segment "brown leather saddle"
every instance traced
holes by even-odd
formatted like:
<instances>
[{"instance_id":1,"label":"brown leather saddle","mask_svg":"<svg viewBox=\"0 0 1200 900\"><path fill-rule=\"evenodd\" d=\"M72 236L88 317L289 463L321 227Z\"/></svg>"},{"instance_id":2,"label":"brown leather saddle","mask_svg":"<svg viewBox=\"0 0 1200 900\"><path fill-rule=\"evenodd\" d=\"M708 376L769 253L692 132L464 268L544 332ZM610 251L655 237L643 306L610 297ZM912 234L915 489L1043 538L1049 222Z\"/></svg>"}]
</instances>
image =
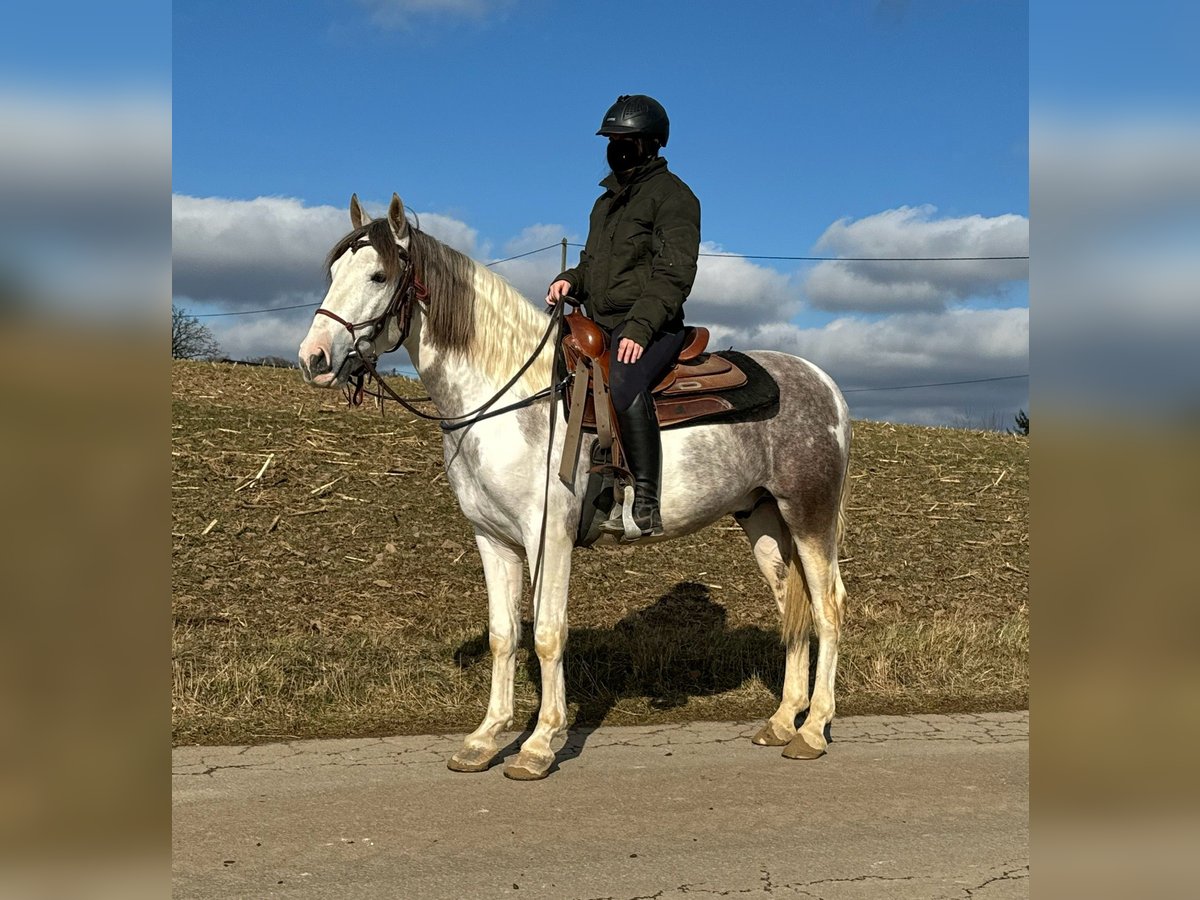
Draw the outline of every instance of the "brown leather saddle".
<instances>
[{"instance_id":1,"label":"brown leather saddle","mask_svg":"<svg viewBox=\"0 0 1200 900\"><path fill-rule=\"evenodd\" d=\"M584 431L596 432L601 448L612 447L612 469L623 473L619 431L608 388L610 361L608 335L593 320L576 311L563 317L568 332L562 339L564 361L574 381L567 395L568 425L560 476L568 485L574 482L575 466ZM707 328L686 327L683 347L673 365L651 392L660 425L665 428L681 425L696 419L730 411L735 405L720 394L747 384L747 375L729 359L705 352L709 336Z\"/></svg>"}]
</instances>

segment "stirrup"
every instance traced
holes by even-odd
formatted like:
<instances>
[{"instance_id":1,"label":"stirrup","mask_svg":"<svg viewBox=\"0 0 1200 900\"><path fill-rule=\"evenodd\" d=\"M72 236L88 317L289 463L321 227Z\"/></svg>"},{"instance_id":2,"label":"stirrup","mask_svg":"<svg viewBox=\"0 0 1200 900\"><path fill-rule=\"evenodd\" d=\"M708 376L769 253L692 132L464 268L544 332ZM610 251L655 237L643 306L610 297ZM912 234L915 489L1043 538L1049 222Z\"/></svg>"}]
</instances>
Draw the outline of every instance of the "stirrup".
<instances>
[{"instance_id":1,"label":"stirrup","mask_svg":"<svg viewBox=\"0 0 1200 900\"><path fill-rule=\"evenodd\" d=\"M624 533L624 527L621 507L616 505L610 513L609 517L598 526L602 532L610 534L620 535Z\"/></svg>"},{"instance_id":2,"label":"stirrup","mask_svg":"<svg viewBox=\"0 0 1200 900\"><path fill-rule=\"evenodd\" d=\"M622 542L629 543L648 537L660 536L664 534L659 507L654 507L644 519L644 524L640 523L635 516L634 521L635 528L640 529L640 534L634 537L625 536Z\"/></svg>"},{"instance_id":3,"label":"stirrup","mask_svg":"<svg viewBox=\"0 0 1200 900\"><path fill-rule=\"evenodd\" d=\"M633 510L636 504L633 486L627 486L625 490L625 500L621 505L614 507L609 516L599 527L602 532L616 536L620 543L633 543L645 537L661 536L664 532L661 520L661 512L657 505L651 507L648 513L643 512L641 516L635 516Z\"/></svg>"},{"instance_id":4,"label":"stirrup","mask_svg":"<svg viewBox=\"0 0 1200 900\"><path fill-rule=\"evenodd\" d=\"M616 536L620 543L633 543L647 537L661 536L665 533L659 516L653 516L644 529L640 527L634 519L632 531L627 529L622 518L611 518L602 523L599 527L602 532Z\"/></svg>"},{"instance_id":5,"label":"stirrup","mask_svg":"<svg viewBox=\"0 0 1200 900\"><path fill-rule=\"evenodd\" d=\"M632 511L635 495L635 490L632 484L626 484L622 491L623 502L614 506L608 519L601 523L600 528L601 532L613 535L623 542L627 540L631 541L639 538L641 534L632 516Z\"/></svg>"}]
</instances>

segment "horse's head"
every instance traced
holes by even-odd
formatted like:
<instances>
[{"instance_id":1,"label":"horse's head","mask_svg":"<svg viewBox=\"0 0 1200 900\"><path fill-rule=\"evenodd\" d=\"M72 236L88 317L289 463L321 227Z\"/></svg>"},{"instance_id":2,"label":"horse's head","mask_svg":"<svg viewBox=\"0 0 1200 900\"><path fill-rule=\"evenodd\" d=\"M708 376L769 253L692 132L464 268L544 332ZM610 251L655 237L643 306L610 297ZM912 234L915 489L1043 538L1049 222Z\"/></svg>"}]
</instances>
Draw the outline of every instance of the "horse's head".
<instances>
[{"instance_id":1,"label":"horse's head","mask_svg":"<svg viewBox=\"0 0 1200 900\"><path fill-rule=\"evenodd\" d=\"M412 233L399 197L393 194L386 219L373 220L365 214L355 194L350 201L350 218L353 229L334 246L326 261L331 285L298 352L302 372L307 382L320 387L339 387L362 368L362 358L374 359L399 345L406 335L414 299L415 274L410 253Z\"/></svg>"}]
</instances>

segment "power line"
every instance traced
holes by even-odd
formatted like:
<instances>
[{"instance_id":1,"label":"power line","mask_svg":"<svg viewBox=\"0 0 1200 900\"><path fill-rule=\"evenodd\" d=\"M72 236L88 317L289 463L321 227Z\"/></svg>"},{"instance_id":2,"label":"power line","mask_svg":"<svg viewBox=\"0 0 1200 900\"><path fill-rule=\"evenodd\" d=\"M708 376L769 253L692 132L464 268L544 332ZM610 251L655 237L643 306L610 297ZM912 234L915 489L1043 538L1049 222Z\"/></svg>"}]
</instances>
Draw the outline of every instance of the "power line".
<instances>
[{"instance_id":1,"label":"power line","mask_svg":"<svg viewBox=\"0 0 1200 900\"><path fill-rule=\"evenodd\" d=\"M778 256L722 253L700 253L699 256L727 258L804 261L845 261L868 262L907 261L983 261L1028 260L1030 256L982 256L960 257L831 257L805 256Z\"/></svg>"},{"instance_id":2,"label":"power line","mask_svg":"<svg viewBox=\"0 0 1200 900\"><path fill-rule=\"evenodd\" d=\"M787 256L700 252L699 256L707 257L797 261L852 261L856 262L919 261L993 261L1028 260L1030 256L919 257L843 257ZM206 318L245 315L317 307L321 304L312 303L239 311L199 314L194 314L194 318ZM562 246L561 242L560 242L483 264L488 267L551 250ZM567 243L572 247L581 247L586 246L578 243Z\"/></svg>"},{"instance_id":3,"label":"power line","mask_svg":"<svg viewBox=\"0 0 1200 900\"><path fill-rule=\"evenodd\" d=\"M307 308L315 308L321 304L311 303L313 304L301 304L251 310L203 314L195 314L194 318L202 318L244 315ZM486 263L485 266L492 266L541 252L561 246L561 242L506 258Z\"/></svg>"},{"instance_id":4,"label":"power line","mask_svg":"<svg viewBox=\"0 0 1200 900\"><path fill-rule=\"evenodd\" d=\"M843 394L863 392L869 392L899 390L981 383L1029 378L1028 374L1014 375L934 383L896 386L849 389L842 389Z\"/></svg>"},{"instance_id":5,"label":"power line","mask_svg":"<svg viewBox=\"0 0 1200 900\"><path fill-rule=\"evenodd\" d=\"M485 265L490 267L495 265L538 253L548 250L561 247L561 242L556 242L555 244L522 253L502 259L486 263Z\"/></svg>"},{"instance_id":6,"label":"power line","mask_svg":"<svg viewBox=\"0 0 1200 900\"><path fill-rule=\"evenodd\" d=\"M194 314L193 318L200 318L244 315L296 309L318 307L320 303L303 304L250 310L201 314Z\"/></svg>"},{"instance_id":7,"label":"power line","mask_svg":"<svg viewBox=\"0 0 1200 900\"><path fill-rule=\"evenodd\" d=\"M867 262L902 261L986 261L1029 260L1029 255L995 256L886 257L848 257L763 255L727 253L701 252L697 255L705 257L798 261L844 261ZM569 243L568 246L584 248L584 244Z\"/></svg>"}]
</instances>

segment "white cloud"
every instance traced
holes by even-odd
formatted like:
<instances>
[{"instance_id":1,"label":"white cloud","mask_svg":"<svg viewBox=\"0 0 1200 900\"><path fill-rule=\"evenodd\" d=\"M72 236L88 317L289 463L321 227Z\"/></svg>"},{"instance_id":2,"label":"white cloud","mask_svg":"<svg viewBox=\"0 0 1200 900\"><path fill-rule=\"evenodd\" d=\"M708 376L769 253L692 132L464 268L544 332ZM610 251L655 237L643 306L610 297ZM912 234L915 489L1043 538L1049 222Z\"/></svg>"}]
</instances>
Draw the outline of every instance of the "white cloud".
<instances>
[{"instance_id":1,"label":"white cloud","mask_svg":"<svg viewBox=\"0 0 1200 900\"><path fill-rule=\"evenodd\" d=\"M324 258L332 246L350 229L348 209L329 205L307 206L297 198L263 197L246 200L178 195L173 196L173 225L174 297L177 304L192 311L199 301L229 312L286 305L319 304L325 293ZM271 355L292 359L311 322L311 308L259 314L205 318L203 322L212 330L225 356L236 360ZM461 251L475 256L478 242L478 231L459 220L436 213L416 213L423 230ZM380 201L363 203L368 214L383 215L387 203ZM387 358L386 365L407 366L407 356L401 351Z\"/></svg>"},{"instance_id":2,"label":"white cloud","mask_svg":"<svg viewBox=\"0 0 1200 900\"><path fill-rule=\"evenodd\" d=\"M1027 403L1028 382L1024 380L899 391L875 389L1024 374L1029 372L1029 310L1021 309L955 310L938 313L901 313L874 321L845 317L818 328L805 328L781 321L753 329L714 328L710 345L717 348L733 345L737 349L775 349L801 356L821 366L844 388L873 388L868 392L847 394L854 415L905 421L948 423L974 408L987 413L984 403L993 402L994 408L1007 412Z\"/></svg>"},{"instance_id":3,"label":"white cloud","mask_svg":"<svg viewBox=\"0 0 1200 900\"><path fill-rule=\"evenodd\" d=\"M844 316L822 327L799 327L791 322L802 306L799 279L742 258L701 256L696 284L686 307L688 322L711 327L713 348L777 349L803 356L826 368L843 387L890 387L1028 372L1028 309L907 312L869 319ZM306 206L299 200L267 197L245 200L180 196L175 197L176 302L189 308L200 299L228 311L297 303L317 304L325 291L321 262L330 246L350 227L347 210L330 206ZM1027 382L849 394L855 416L943 424L998 410L1007 419L1020 406L1028 407ZM275 354L290 359L308 327L312 310L205 319L227 355L236 359ZM493 267L537 306L562 262L555 248ZM480 237L475 229L451 216L420 214L422 228L479 259ZM497 242L509 255L556 244L566 232L562 225L541 223L527 227L510 240ZM366 204L370 212L382 213L383 203ZM386 364L407 365L399 353ZM719 246L706 242L704 252L720 252ZM578 260L578 248L572 248L568 263Z\"/></svg>"},{"instance_id":4,"label":"white cloud","mask_svg":"<svg viewBox=\"0 0 1200 900\"><path fill-rule=\"evenodd\" d=\"M693 290L685 306L686 318L699 324L748 328L774 321L787 321L801 308L799 290L794 278L746 259L731 257L701 256L698 261L698 271ZM707 253L719 253L723 250L716 244L703 242L700 251Z\"/></svg>"},{"instance_id":5,"label":"white cloud","mask_svg":"<svg viewBox=\"0 0 1200 900\"><path fill-rule=\"evenodd\" d=\"M812 269L803 287L812 306L828 310L883 312L944 309L953 302L978 297L999 295L1013 282L1028 278L1027 260L974 260L964 261L894 262L822 262ZM1028 254L1028 219L1015 213L986 218L979 215L934 219L935 207L925 205L887 210L858 220L842 219L831 225L816 243L819 250L844 257L952 257L1019 256Z\"/></svg>"},{"instance_id":6,"label":"white cloud","mask_svg":"<svg viewBox=\"0 0 1200 900\"><path fill-rule=\"evenodd\" d=\"M415 20L434 17L464 19L480 23L492 14L505 12L514 5L514 0L358 0L359 4L367 8L375 22L386 27L400 27L410 25Z\"/></svg>"},{"instance_id":7,"label":"white cloud","mask_svg":"<svg viewBox=\"0 0 1200 900\"><path fill-rule=\"evenodd\" d=\"M350 230L348 209L325 205L308 207L298 199L272 197L238 200L213 197L194 197L176 194L173 199L174 293L197 300L216 301L235 309L305 302L297 297L324 296L324 257L340 237ZM474 253L478 232L458 220L434 213L418 214L422 229L468 254ZM383 204L370 207L377 214L382 214Z\"/></svg>"},{"instance_id":8,"label":"white cloud","mask_svg":"<svg viewBox=\"0 0 1200 900\"><path fill-rule=\"evenodd\" d=\"M558 224L548 224L538 223L525 228L514 238L506 242L503 255L505 257L528 252L560 243L565 235L570 243L579 243L578 238L574 236L568 236L565 226ZM577 251L568 248L568 258L574 252L577 257Z\"/></svg>"},{"instance_id":9,"label":"white cloud","mask_svg":"<svg viewBox=\"0 0 1200 900\"><path fill-rule=\"evenodd\" d=\"M713 331L713 343L745 348L776 349L809 358L850 384L886 386L904 383L1026 373L1028 363L1029 311L1025 308L985 310L953 310L941 313L903 313L872 321L849 317L840 318L820 328L805 328L781 321L750 329L720 328Z\"/></svg>"},{"instance_id":10,"label":"white cloud","mask_svg":"<svg viewBox=\"0 0 1200 900\"><path fill-rule=\"evenodd\" d=\"M561 271L559 255L548 250L547 252L493 266L493 270L507 281L526 298L538 306L542 306L546 291L551 281Z\"/></svg>"},{"instance_id":11,"label":"white cloud","mask_svg":"<svg viewBox=\"0 0 1200 900\"><path fill-rule=\"evenodd\" d=\"M173 198L173 240L174 292L197 299L226 302L233 308L270 305L283 298L319 291L323 278L322 261L329 248L350 228L347 211L330 206L307 207L299 200L276 197L261 197L250 200L235 200L213 197L202 198L176 194Z\"/></svg>"},{"instance_id":12,"label":"white cloud","mask_svg":"<svg viewBox=\"0 0 1200 900\"><path fill-rule=\"evenodd\" d=\"M561 252L558 246L544 251L493 265L493 270L504 278L528 299L540 306L550 281L563 270ZM498 255L502 258L514 256L559 244L565 235L570 243L578 243L578 236L568 234L563 225L538 223L524 228L518 235L504 243L504 252ZM567 266L574 265L578 258L578 248L569 248Z\"/></svg>"},{"instance_id":13,"label":"white cloud","mask_svg":"<svg viewBox=\"0 0 1200 900\"><path fill-rule=\"evenodd\" d=\"M792 277L744 259L733 257L700 257L694 287L685 306L685 316L689 322L708 326L723 325L747 328L768 322L788 319L800 309L799 288ZM556 249L499 264L493 268L528 298L540 303L551 280L562 270L560 253ZM504 244L507 256L557 244L566 232L563 226L539 224L525 228L517 237ZM568 268L578 262L578 247L572 247L568 255ZM717 253L722 251L718 245L706 242L701 247L702 252ZM570 243L579 243L576 237L567 235Z\"/></svg>"},{"instance_id":14,"label":"white cloud","mask_svg":"<svg viewBox=\"0 0 1200 900\"><path fill-rule=\"evenodd\" d=\"M486 246L482 248L478 245L478 231L457 218L434 213L416 213L421 230L450 246L474 258L478 258L480 254L486 251Z\"/></svg>"}]
</instances>

